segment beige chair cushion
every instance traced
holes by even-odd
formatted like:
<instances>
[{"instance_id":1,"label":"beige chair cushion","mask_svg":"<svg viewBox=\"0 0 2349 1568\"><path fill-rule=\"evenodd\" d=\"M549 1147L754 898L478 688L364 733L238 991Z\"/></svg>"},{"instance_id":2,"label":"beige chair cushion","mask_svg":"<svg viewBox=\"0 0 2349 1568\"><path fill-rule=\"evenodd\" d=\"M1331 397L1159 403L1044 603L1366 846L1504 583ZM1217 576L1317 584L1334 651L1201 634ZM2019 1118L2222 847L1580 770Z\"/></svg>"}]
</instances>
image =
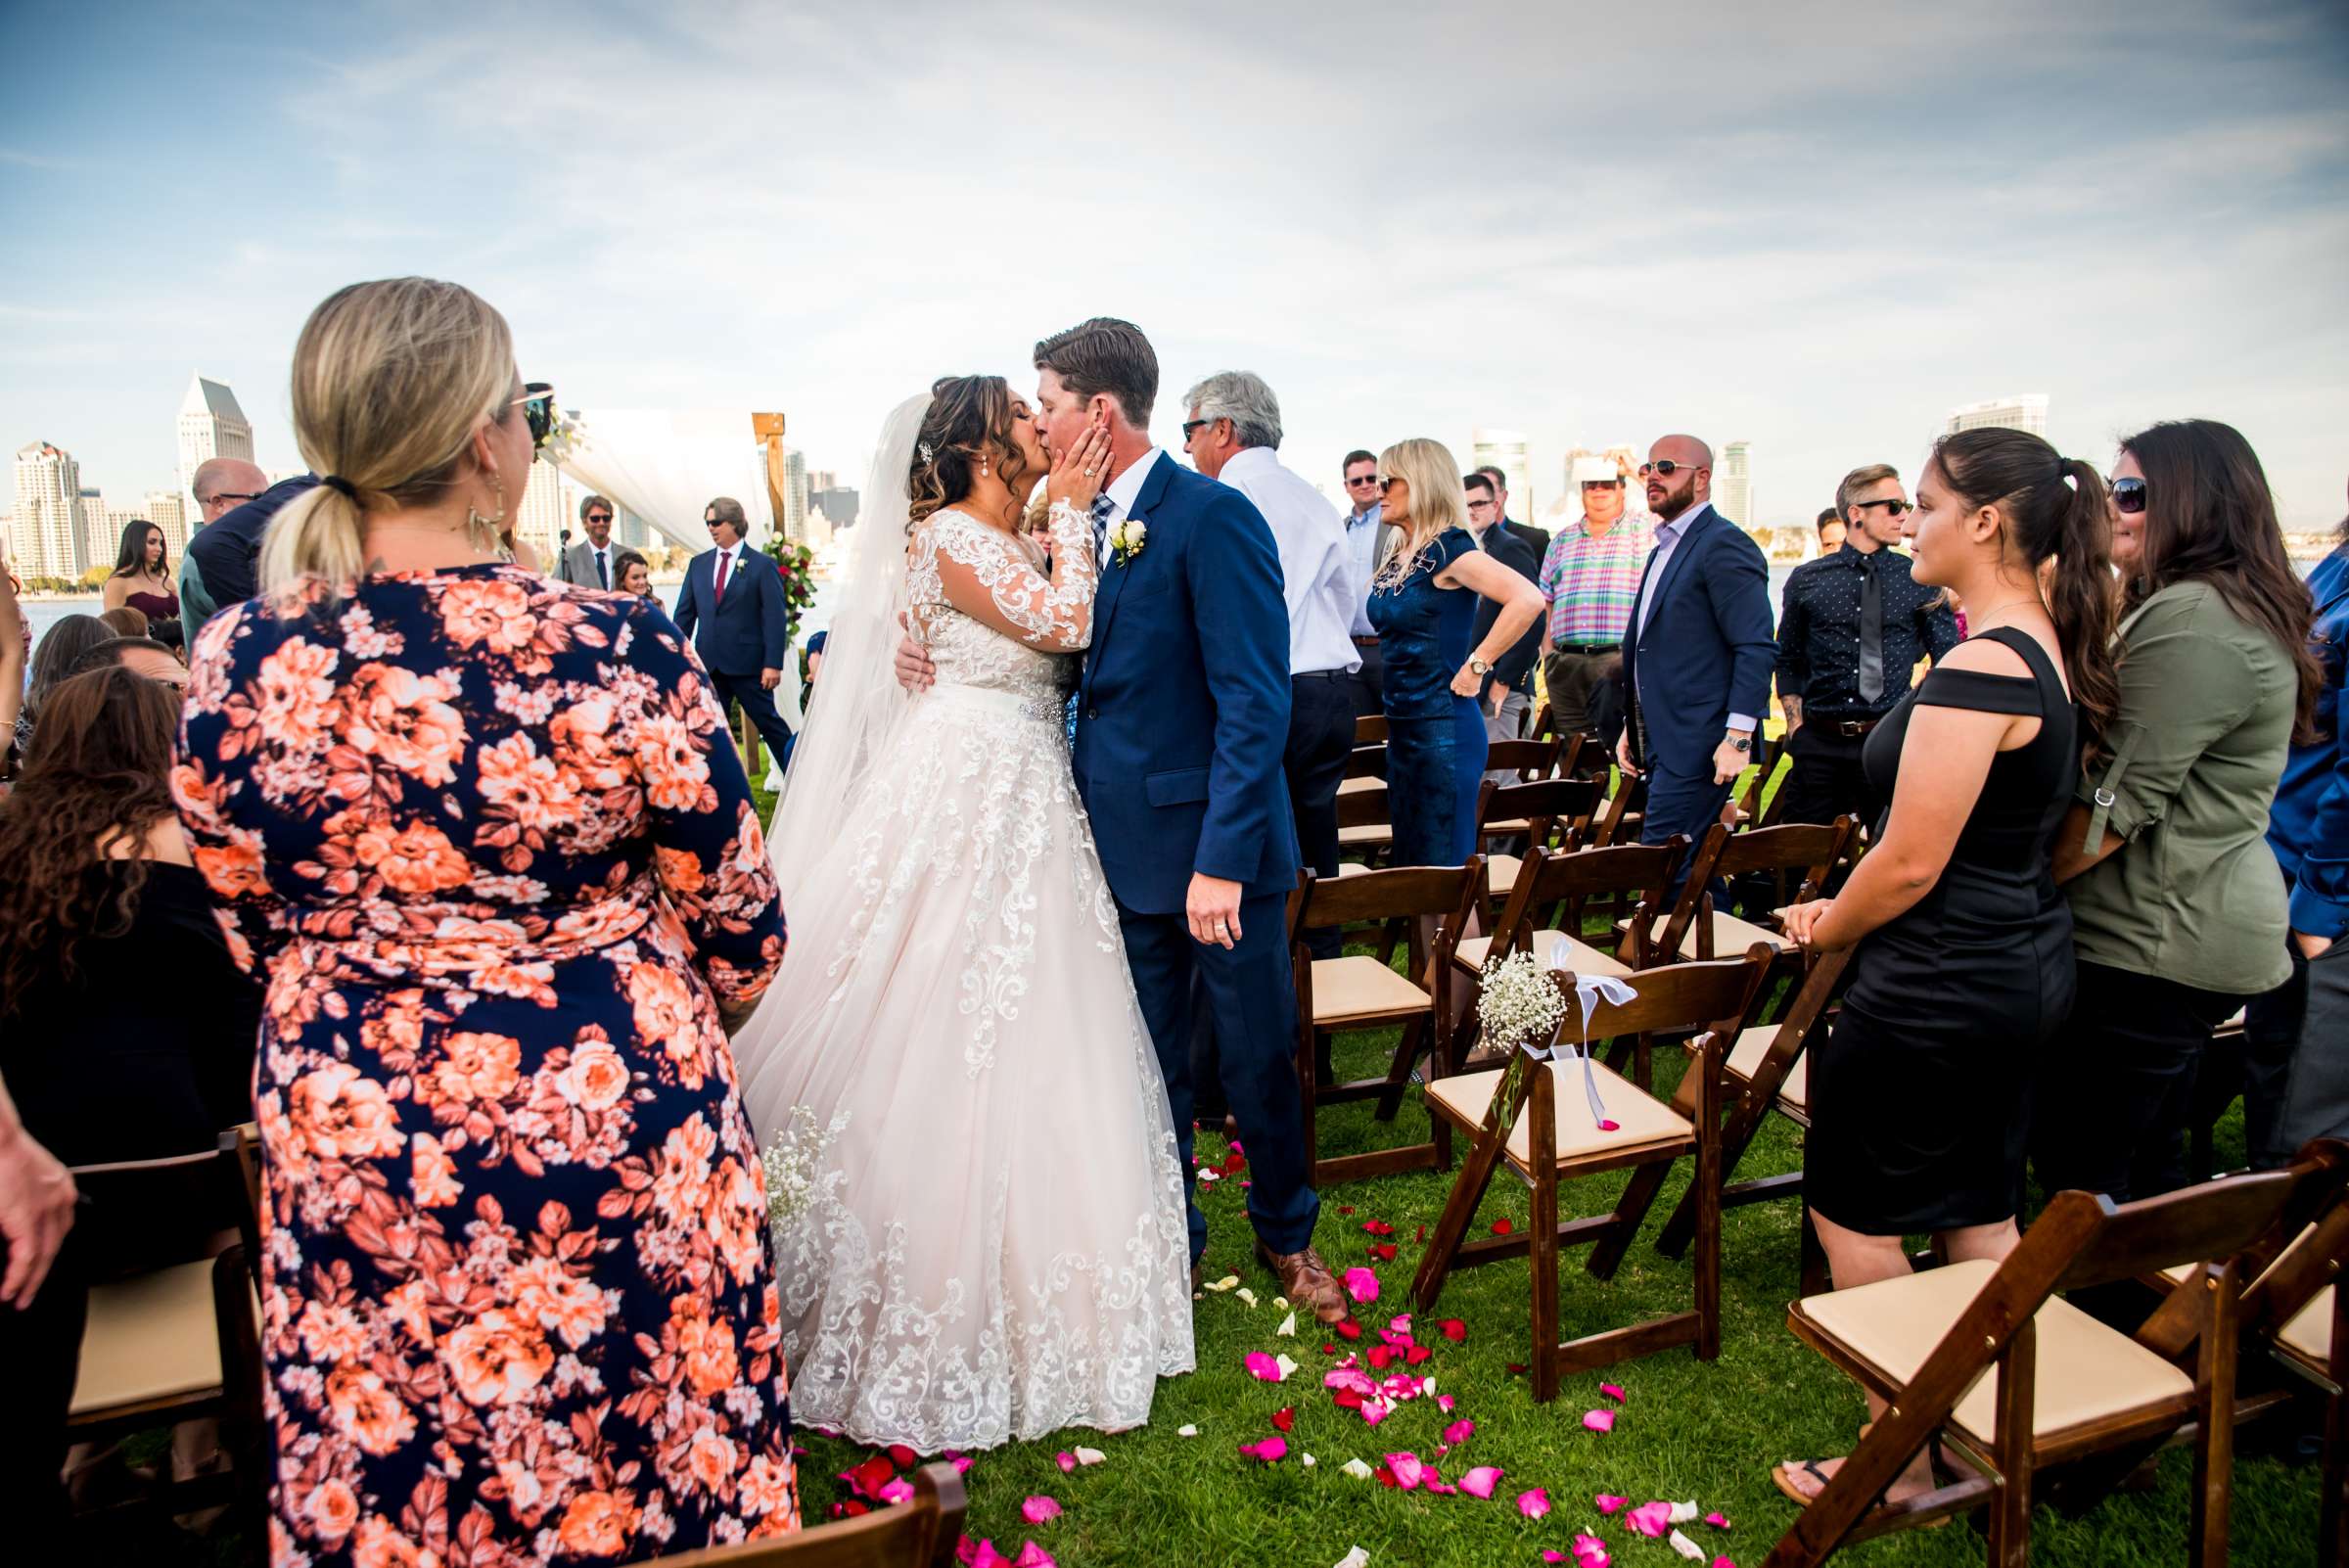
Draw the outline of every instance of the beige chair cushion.
<instances>
[{"instance_id":1,"label":"beige chair cushion","mask_svg":"<svg viewBox=\"0 0 2349 1568\"><path fill-rule=\"evenodd\" d=\"M1337 874L1341 877L1355 876L1367 874L1371 868L1360 862L1345 861L1340 863Z\"/></svg>"},{"instance_id":2,"label":"beige chair cushion","mask_svg":"<svg viewBox=\"0 0 2349 1568\"><path fill-rule=\"evenodd\" d=\"M2324 1368L2329 1364L2335 1286L2326 1285L2294 1317L2284 1324L2278 1336L2280 1343L2317 1368Z\"/></svg>"},{"instance_id":3,"label":"beige chair cushion","mask_svg":"<svg viewBox=\"0 0 2349 1568\"><path fill-rule=\"evenodd\" d=\"M1778 1026L1772 1025L1747 1030L1740 1033L1726 1065L1738 1078L1750 1081L1778 1034ZM1807 1070L1808 1050L1797 1055L1782 1084L1777 1098L1797 1110L1807 1111Z\"/></svg>"},{"instance_id":4,"label":"beige chair cushion","mask_svg":"<svg viewBox=\"0 0 2349 1568\"><path fill-rule=\"evenodd\" d=\"M1613 1130L1600 1130L1591 1114L1583 1080L1583 1063L1576 1060L1542 1064L1551 1074L1555 1114L1555 1148L1560 1159L1622 1151L1694 1137L1691 1124L1600 1063L1590 1064L1608 1118L1620 1125ZM1503 1069L1435 1079L1427 1086L1428 1095L1448 1108L1468 1128L1480 1127ZM1531 1164L1531 1117L1520 1117L1506 1144L1507 1156L1522 1168Z\"/></svg>"},{"instance_id":5,"label":"beige chair cushion","mask_svg":"<svg viewBox=\"0 0 2349 1568\"><path fill-rule=\"evenodd\" d=\"M1362 791L1385 787L1386 780L1369 776L1343 779L1338 786L1338 794L1357 793Z\"/></svg>"},{"instance_id":6,"label":"beige chair cushion","mask_svg":"<svg viewBox=\"0 0 2349 1568\"><path fill-rule=\"evenodd\" d=\"M1716 958L1739 957L1757 941L1780 952L1795 950L1792 943L1780 935L1732 915L1717 911L1712 917L1714 954ZM1699 952L1697 922L1692 919L1679 949L1681 958L1694 959ZM1651 929L1651 937L1660 937L1670 916L1659 915ZM1616 930L1629 930L1630 919L1616 921Z\"/></svg>"},{"instance_id":7,"label":"beige chair cushion","mask_svg":"<svg viewBox=\"0 0 2349 1568\"><path fill-rule=\"evenodd\" d=\"M1385 845L1392 841L1392 824L1361 824L1340 828L1339 833L1341 847L1363 847Z\"/></svg>"},{"instance_id":8,"label":"beige chair cushion","mask_svg":"<svg viewBox=\"0 0 2349 1568\"><path fill-rule=\"evenodd\" d=\"M1508 819L1492 821L1485 824L1482 831L1487 834L1523 834L1530 831L1530 819L1523 817L1514 817Z\"/></svg>"},{"instance_id":9,"label":"beige chair cushion","mask_svg":"<svg viewBox=\"0 0 2349 1568\"><path fill-rule=\"evenodd\" d=\"M1490 892L1497 897L1504 897L1512 891L1522 863L1519 856L1496 853L1489 856L1487 862Z\"/></svg>"},{"instance_id":10,"label":"beige chair cushion","mask_svg":"<svg viewBox=\"0 0 2349 1568\"><path fill-rule=\"evenodd\" d=\"M2038 1441L2088 1422L2193 1395L2192 1379L2133 1340L2054 1297L2036 1314L2037 1346L2033 1430ZM1973 1260L1801 1300L1796 1309L1815 1324L1898 1381L1910 1381L1997 1268L1988 1260ZM1996 1402L1995 1367L1973 1384L1955 1407L1952 1422L1969 1441L1988 1447L1994 1438Z\"/></svg>"},{"instance_id":11,"label":"beige chair cushion","mask_svg":"<svg viewBox=\"0 0 2349 1568\"><path fill-rule=\"evenodd\" d=\"M75 1417L96 1416L128 1407L201 1396L221 1386L222 1376L209 1261L194 1261L122 1281L94 1286L89 1293L88 1315L70 1411Z\"/></svg>"},{"instance_id":12,"label":"beige chair cushion","mask_svg":"<svg viewBox=\"0 0 2349 1568\"><path fill-rule=\"evenodd\" d=\"M1359 954L1313 962L1313 1022L1318 1028L1339 1025L1353 1019L1388 1016L1426 1009L1430 999L1424 991L1373 957Z\"/></svg>"},{"instance_id":13,"label":"beige chair cushion","mask_svg":"<svg viewBox=\"0 0 2349 1568\"><path fill-rule=\"evenodd\" d=\"M1614 957L1576 939L1568 938L1570 957L1569 968L1573 973L1624 978L1635 972ZM1472 972L1481 973L1491 949L1493 939L1488 936L1461 940L1455 950L1455 961ZM1534 933L1534 951L1545 960L1553 945L1564 934L1550 929Z\"/></svg>"}]
</instances>

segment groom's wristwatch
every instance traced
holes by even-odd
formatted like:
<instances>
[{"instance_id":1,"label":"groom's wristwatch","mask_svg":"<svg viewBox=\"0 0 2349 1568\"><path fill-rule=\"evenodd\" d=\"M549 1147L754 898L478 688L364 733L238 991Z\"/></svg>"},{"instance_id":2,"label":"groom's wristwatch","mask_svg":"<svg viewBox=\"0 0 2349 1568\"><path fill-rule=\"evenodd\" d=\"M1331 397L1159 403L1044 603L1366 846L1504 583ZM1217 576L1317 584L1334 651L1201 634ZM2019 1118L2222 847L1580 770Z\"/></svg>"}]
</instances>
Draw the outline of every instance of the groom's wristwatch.
<instances>
[{"instance_id":1,"label":"groom's wristwatch","mask_svg":"<svg viewBox=\"0 0 2349 1568\"><path fill-rule=\"evenodd\" d=\"M1472 655L1467 664L1472 673L1481 678L1489 675L1494 668L1491 664L1478 657Z\"/></svg>"}]
</instances>

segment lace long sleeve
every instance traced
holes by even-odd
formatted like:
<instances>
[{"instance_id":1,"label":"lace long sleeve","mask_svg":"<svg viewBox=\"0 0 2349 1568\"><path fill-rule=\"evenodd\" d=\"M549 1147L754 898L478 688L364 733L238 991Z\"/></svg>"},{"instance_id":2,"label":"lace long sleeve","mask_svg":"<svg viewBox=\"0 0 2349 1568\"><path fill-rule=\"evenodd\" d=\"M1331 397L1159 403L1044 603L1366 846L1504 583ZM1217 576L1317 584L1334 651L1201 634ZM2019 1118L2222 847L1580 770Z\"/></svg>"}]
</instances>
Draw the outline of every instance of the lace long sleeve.
<instances>
[{"instance_id":1,"label":"lace long sleeve","mask_svg":"<svg viewBox=\"0 0 2349 1568\"><path fill-rule=\"evenodd\" d=\"M1046 652L1079 652L1089 646L1098 569L1089 518L1063 502L1052 507L1046 527L1052 544L1048 575L1033 565L1013 538L960 514L938 513L931 530L942 594L956 610L1030 647Z\"/></svg>"}]
</instances>

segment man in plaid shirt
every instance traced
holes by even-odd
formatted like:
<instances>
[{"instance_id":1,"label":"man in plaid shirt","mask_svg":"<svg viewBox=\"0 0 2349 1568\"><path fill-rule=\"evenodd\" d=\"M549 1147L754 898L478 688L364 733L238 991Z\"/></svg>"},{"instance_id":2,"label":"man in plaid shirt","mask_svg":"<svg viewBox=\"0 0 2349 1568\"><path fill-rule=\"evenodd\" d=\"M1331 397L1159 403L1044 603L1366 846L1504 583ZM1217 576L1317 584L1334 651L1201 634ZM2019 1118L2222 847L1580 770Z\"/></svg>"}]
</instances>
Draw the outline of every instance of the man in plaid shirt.
<instances>
[{"instance_id":1,"label":"man in plaid shirt","mask_svg":"<svg viewBox=\"0 0 2349 1568\"><path fill-rule=\"evenodd\" d=\"M1558 530L1546 552L1537 583L1549 606L1542 642L1544 682L1560 734L1594 729L1591 698L1610 662L1617 659L1653 539L1654 519L1643 512L1626 514L1626 479L1614 461L1597 455L1578 458L1573 469L1585 509L1581 523Z\"/></svg>"}]
</instances>

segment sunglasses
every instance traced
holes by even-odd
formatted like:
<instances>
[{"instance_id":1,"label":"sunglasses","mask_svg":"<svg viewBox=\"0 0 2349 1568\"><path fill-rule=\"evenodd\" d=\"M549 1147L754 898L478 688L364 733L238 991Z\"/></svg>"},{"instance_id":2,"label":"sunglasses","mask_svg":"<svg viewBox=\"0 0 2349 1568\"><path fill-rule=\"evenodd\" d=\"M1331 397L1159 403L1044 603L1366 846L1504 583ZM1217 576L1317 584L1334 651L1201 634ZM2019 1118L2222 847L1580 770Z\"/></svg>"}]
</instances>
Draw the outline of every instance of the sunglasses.
<instances>
[{"instance_id":1,"label":"sunglasses","mask_svg":"<svg viewBox=\"0 0 2349 1568\"><path fill-rule=\"evenodd\" d=\"M1349 478L1345 483L1350 485L1375 485L1380 483L1376 475L1367 475Z\"/></svg>"},{"instance_id":2,"label":"sunglasses","mask_svg":"<svg viewBox=\"0 0 2349 1568\"><path fill-rule=\"evenodd\" d=\"M2141 478L2132 477L2116 479L2110 482L2110 491L2113 504L2118 512L2134 515L2142 513L2146 507L2145 481Z\"/></svg>"},{"instance_id":3,"label":"sunglasses","mask_svg":"<svg viewBox=\"0 0 2349 1568\"><path fill-rule=\"evenodd\" d=\"M550 383L527 383L524 393L510 400L509 406L519 404L523 406L534 448L542 447L552 433L556 418L552 395L554 390Z\"/></svg>"},{"instance_id":4,"label":"sunglasses","mask_svg":"<svg viewBox=\"0 0 2349 1568\"><path fill-rule=\"evenodd\" d=\"M1377 483L1382 492L1390 489L1396 484L1403 482L1399 476L1386 476L1378 479Z\"/></svg>"},{"instance_id":5,"label":"sunglasses","mask_svg":"<svg viewBox=\"0 0 2349 1568\"><path fill-rule=\"evenodd\" d=\"M1862 510L1877 507L1885 507L1892 517L1900 517L1914 509L1911 501L1899 498L1891 498L1853 503Z\"/></svg>"},{"instance_id":6,"label":"sunglasses","mask_svg":"<svg viewBox=\"0 0 2349 1568\"><path fill-rule=\"evenodd\" d=\"M248 503L258 498L260 492L215 492L205 504L219 502Z\"/></svg>"},{"instance_id":7,"label":"sunglasses","mask_svg":"<svg viewBox=\"0 0 2349 1568\"><path fill-rule=\"evenodd\" d=\"M1667 459L1641 465L1638 471L1639 476L1644 479L1652 475L1657 477L1668 478L1684 469L1691 469L1696 466Z\"/></svg>"},{"instance_id":8,"label":"sunglasses","mask_svg":"<svg viewBox=\"0 0 2349 1568\"><path fill-rule=\"evenodd\" d=\"M1183 439L1186 445L1191 441L1197 431L1216 422L1212 419L1196 419L1183 422L1180 428Z\"/></svg>"}]
</instances>

